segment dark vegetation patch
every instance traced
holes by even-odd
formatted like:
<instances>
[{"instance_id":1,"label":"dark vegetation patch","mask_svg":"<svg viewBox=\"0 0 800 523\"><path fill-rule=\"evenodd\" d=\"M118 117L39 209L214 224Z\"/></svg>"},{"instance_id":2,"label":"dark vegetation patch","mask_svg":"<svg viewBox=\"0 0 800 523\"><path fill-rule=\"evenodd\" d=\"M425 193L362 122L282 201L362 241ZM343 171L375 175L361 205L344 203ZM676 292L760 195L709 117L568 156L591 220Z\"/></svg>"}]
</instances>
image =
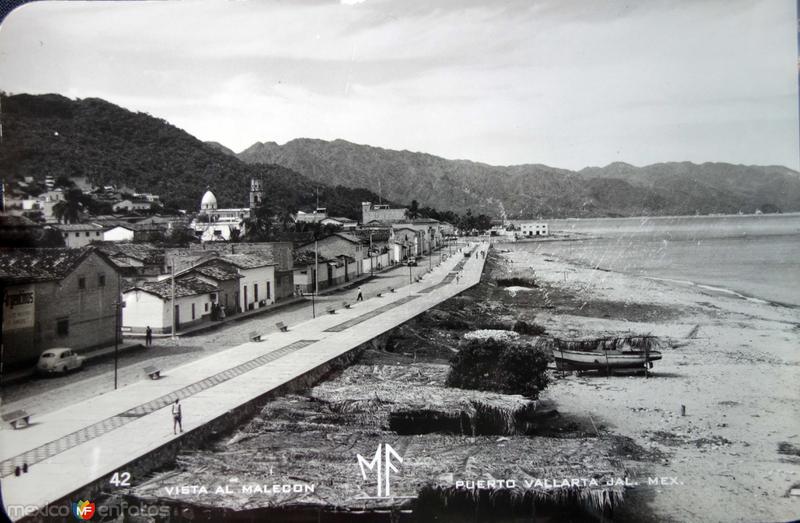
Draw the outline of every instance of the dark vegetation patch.
<instances>
[{"instance_id":1,"label":"dark vegetation patch","mask_svg":"<svg viewBox=\"0 0 800 523\"><path fill-rule=\"evenodd\" d=\"M550 358L548 353L528 345L515 342L501 341L490 338L485 340L471 340L461 345L459 351L451 361L451 369L447 379L447 386L468 389L483 390L511 394L518 394L535 399L550 381L546 370Z\"/></svg>"},{"instance_id":2,"label":"dark vegetation patch","mask_svg":"<svg viewBox=\"0 0 800 523\"><path fill-rule=\"evenodd\" d=\"M507 278L498 278L496 281L497 285L504 287L510 287L515 286L533 288L539 287L533 278L523 277L509 277Z\"/></svg>"},{"instance_id":3,"label":"dark vegetation patch","mask_svg":"<svg viewBox=\"0 0 800 523\"><path fill-rule=\"evenodd\" d=\"M547 333L543 326L534 323L530 323L524 320L519 320L513 324L513 330L519 334L539 336Z\"/></svg>"},{"instance_id":4,"label":"dark vegetation patch","mask_svg":"<svg viewBox=\"0 0 800 523\"><path fill-rule=\"evenodd\" d=\"M790 456L800 457L800 447L787 442L780 442L778 445L778 453Z\"/></svg>"}]
</instances>

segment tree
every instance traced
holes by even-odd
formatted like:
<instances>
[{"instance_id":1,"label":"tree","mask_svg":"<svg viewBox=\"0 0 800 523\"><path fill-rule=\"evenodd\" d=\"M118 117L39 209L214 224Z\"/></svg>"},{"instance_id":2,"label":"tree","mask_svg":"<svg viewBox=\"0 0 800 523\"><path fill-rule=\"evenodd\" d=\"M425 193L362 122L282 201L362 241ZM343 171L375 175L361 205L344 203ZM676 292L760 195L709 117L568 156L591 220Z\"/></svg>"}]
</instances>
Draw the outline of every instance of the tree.
<instances>
[{"instance_id":1,"label":"tree","mask_svg":"<svg viewBox=\"0 0 800 523\"><path fill-rule=\"evenodd\" d=\"M53 210L54 215L59 222L64 223L73 223L78 222L83 209L83 205L81 201L83 194L79 189L70 189L65 194L65 200L60 201L54 205Z\"/></svg>"},{"instance_id":2,"label":"tree","mask_svg":"<svg viewBox=\"0 0 800 523\"><path fill-rule=\"evenodd\" d=\"M252 215L246 222L246 232L245 237L248 241L257 242L261 242L270 241L274 235L272 230L274 213L265 202L254 209Z\"/></svg>"},{"instance_id":3,"label":"tree","mask_svg":"<svg viewBox=\"0 0 800 523\"><path fill-rule=\"evenodd\" d=\"M59 175L56 179L54 183L54 187L57 188L70 189L75 187L75 183L71 179L65 175Z\"/></svg>"},{"instance_id":4,"label":"tree","mask_svg":"<svg viewBox=\"0 0 800 523\"><path fill-rule=\"evenodd\" d=\"M419 204L417 200L412 200L411 204L409 208L406 212L407 217L412 220L418 218L420 213L419 210Z\"/></svg>"},{"instance_id":5,"label":"tree","mask_svg":"<svg viewBox=\"0 0 800 523\"><path fill-rule=\"evenodd\" d=\"M241 234L241 230L238 228L231 228L229 242L236 243L240 241L242 236Z\"/></svg>"},{"instance_id":6,"label":"tree","mask_svg":"<svg viewBox=\"0 0 800 523\"><path fill-rule=\"evenodd\" d=\"M165 238L165 242L172 245L176 245L185 246L191 243L197 242L197 238L193 232L193 231L185 227L176 226L171 229Z\"/></svg>"},{"instance_id":7,"label":"tree","mask_svg":"<svg viewBox=\"0 0 800 523\"><path fill-rule=\"evenodd\" d=\"M480 214L475 221L475 228L481 231L486 231L491 229L491 219L488 215Z\"/></svg>"},{"instance_id":8,"label":"tree","mask_svg":"<svg viewBox=\"0 0 800 523\"><path fill-rule=\"evenodd\" d=\"M292 217L292 213L289 209L285 209L281 211L279 216L282 223L282 230L285 232L294 229L294 223Z\"/></svg>"}]
</instances>

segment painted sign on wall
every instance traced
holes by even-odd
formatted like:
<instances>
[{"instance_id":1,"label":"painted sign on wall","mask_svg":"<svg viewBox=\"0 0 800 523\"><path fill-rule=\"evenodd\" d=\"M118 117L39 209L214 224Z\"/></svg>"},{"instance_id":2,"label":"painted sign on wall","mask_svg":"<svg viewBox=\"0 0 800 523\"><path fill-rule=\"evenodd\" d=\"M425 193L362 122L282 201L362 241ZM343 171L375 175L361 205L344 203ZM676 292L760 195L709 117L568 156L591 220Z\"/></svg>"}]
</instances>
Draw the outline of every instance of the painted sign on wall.
<instances>
[{"instance_id":1,"label":"painted sign on wall","mask_svg":"<svg viewBox=\"0 0 800 523\"><path fill-rule=\"evenodd\" d=\"M34 327L35 318L35 294L33 286L18 286L6 289L3 299L3 332Z\"/></svg>"}]
</instances>

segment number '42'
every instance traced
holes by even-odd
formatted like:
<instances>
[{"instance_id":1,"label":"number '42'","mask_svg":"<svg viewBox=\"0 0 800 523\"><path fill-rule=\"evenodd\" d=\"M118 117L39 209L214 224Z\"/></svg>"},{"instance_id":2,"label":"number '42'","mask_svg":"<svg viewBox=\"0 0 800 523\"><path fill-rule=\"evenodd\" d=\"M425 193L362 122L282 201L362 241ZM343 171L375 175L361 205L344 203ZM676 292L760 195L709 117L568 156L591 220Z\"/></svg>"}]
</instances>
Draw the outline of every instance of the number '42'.
<instances>
[{"instance_id":1,"label":"number '42'","mask_svg":"<svg viewBox=\"0 0 800 523\"><path fill-rule=\"evenodd\" d=\"M117 487L125 487L130 486L130 480L131 476L129 472L122 471L124 472L115 472L112 476L109 482L113 485Z\"/></svg>"}]
</instances>

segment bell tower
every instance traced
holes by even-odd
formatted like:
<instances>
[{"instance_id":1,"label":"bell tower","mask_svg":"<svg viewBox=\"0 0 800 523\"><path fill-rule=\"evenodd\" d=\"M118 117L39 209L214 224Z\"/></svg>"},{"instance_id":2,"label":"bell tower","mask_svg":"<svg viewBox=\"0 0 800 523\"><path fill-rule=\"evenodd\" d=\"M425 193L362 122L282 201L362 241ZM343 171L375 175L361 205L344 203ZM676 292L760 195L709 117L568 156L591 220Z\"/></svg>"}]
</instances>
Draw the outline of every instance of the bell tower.
<instances>
[{"instance_id":1,"label":"bell tower","mask_svg":"<svg viewBox=\"0 0 800 523\"><path fill-rule=\"evenodd\" d=\"M251 178L250 199L250 209L253 210L262 205L264 199L263 180L260 178L253 177L255 178Z\"/></svg>"}]
</instances>

